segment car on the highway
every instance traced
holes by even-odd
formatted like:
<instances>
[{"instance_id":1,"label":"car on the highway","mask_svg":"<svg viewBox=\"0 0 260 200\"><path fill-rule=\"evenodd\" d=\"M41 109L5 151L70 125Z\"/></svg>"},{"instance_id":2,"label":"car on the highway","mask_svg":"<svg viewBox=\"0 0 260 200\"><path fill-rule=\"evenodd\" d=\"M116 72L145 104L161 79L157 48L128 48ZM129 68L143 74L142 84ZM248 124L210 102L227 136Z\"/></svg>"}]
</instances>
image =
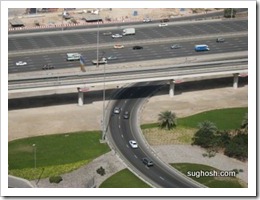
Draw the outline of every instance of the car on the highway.
<instances>
[{"instance_id":1,"label":"car on the highway","mask_svg":"<svg viewBox=\"0 0 260 200\"><path fill-rule=\"evenodd\" d=\"M142 157L142 162L147 166L149 167L154 165L153 161L146 157L144 157L143 159Z\"/></svg>"},{"instance_id":2,"label":"car on the highway","mask_svg":"<svg viewBox=\"0 0 260 200\"><path fill-rule=\"evenodd\" d=\"M54 69L54 66L53 66L49 64L45 65L42 67L42 70Z\"/></svg>"},{"instance_id":3,"label":"car on the highway","mask_svg":"<svg viewBox=\"0 0 260 200\"><path fill-rule=\"evenodd\" d=\"M115 47L113 48L119 49L124 48L124 45L118 44L117 44L113 46Z\"/></svg>"},{"instance_id":4,"label":"car on the highway","mask_svg":"<svg viewBox=\"0 0 260 200\"><path fill-rule=\"evenodd\" d=\"M110 56L109 57L108 55L107 60L117 60L118 58L116 56L112 55Z\"/></svg>"},{"instance_id":5,"label":"car on the highway","mask_svg":"<svg viewBox=\"0 0 260 200\"><path fill-rule=\"evenodd\" d=\"M134 140L130 140L129 143L130 145L133 149L138 148L138 145L136 141Z\"/></svg>"},{"instance_id":6,"label":"car on the highway","mask_svg":"<svg viewBox=\"0 0 260 200\"><path fill-rule=\"evenodd\" d=\"M144 48L141 46L133 46L134 47L131 49L135 50L139 50Z\"/></svg>"},{"instance_id":7,"label":"car on the highway","mask_svg":"<svg viewBox=\"0 0 260 200\"><path fill-rule=\"evenodd\" d=\"M112 36L113 40L115 38L122 38L122 35L120 34L113 34Z\"/></svg>"},{"instance_id":8,"label":"car on the highway","mask_svg":"<svg viewBox=\"0 0 260 200\"><path fill-rule=\"evenodd\" d=\"M115 107L113 112L115 113L113 114L119 114L121 110L119 107Z\"/></svg>"},{"instance_id":9,"label":"car on the highway","mask_svg":"<svg viewBox=\"0 0 260 200\"><path fill-rule=\"evenodd\" d=\"M17 63L16 61L16 66L22 66L27 65L27 62L22 61L18 61Z\"/></svg>"},{"instance_id":10,"label":"car on the highway","mask_svg":"<svg viewBox=\"0 0 260 200\"><path fill-rule=\"evenodd\" d=\"M144 18L143 21L144 23L148 23L152 21L150 18Z\"/></svg>"},{"instance_id":11,"label":"car on the highway","mask_svg":"<svg viewBox=\"0 0 260 200\"><path fill-rule=\"evenodd\" d=\"M125 119L129 119L129 112L127 111L125 111L123 117Z\"/></svg>"},{"instance_id":12,"label":"car on the highway","mask_svg":"<svg viewBox=\"0 0 260 200\"><path fill-rule=\"evenodd\" d=\"M216 39L216 42L219 43L225 42L225 39L220 37Z\"/></svg>"},{"instance_id":13,"label":"car on the highway","mask_svg":"<svg viewBox=\"0 0 260 200\"><path fill-rule=\"evenodd\" d=\"M158 25L160 26L158 27L165 27L169 25L166 23L162 23Z\"/></svg>"},{"instance_id":14,"label":"car on the highway","mask_svg":"<svg viewBox=\"0 0 260 200\"><path fill-rule=\"evenodd\" d=\"M112 35L112 32L108 31L109 32L104 32L103 35L106 36Z\"/></svg>"},{"instance_id":15,"label":"car on the highway","mask_svg":"<svg viewBox=\"0 0 260 200\"><path fill-rule=\"evenodd\" d=\"M171 49L177 49L181 48L181 45L177 44L175 44L171 46Z\"/></svg>"}]
</instances>

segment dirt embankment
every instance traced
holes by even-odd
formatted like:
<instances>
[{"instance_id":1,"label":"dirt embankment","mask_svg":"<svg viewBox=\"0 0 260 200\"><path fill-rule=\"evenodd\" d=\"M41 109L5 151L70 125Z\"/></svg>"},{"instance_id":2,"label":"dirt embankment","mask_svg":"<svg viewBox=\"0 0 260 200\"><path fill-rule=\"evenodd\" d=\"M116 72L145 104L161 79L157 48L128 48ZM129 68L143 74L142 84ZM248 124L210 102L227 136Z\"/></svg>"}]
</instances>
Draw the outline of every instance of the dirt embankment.
<instances>
[{"instance_id":1,"label":"dirt embankment","mask_svg":"<svg viewBox=\"0 0 260 200\"><path fill-rule=\"evenodd\" d=\"M106 9L100 9L98 13L101 18L106 22L121 21L135 21L142 20L145 18L158 19L171 18L190 15L216 11L216 9L189 9L167 8L123 8L108 8ZM70 19L66 20L62 18L62 14L64 11L63 7L58 9L54 12L42 12L38 11L37 14L28 14L25 8L18 8L16 9L9 9L9 19L19 18L23 22L26 27L43 26L47 26L72 24L76 22L79 24L84 24L85 21L81 19L88 15L95 15L97 10L86 8L72 10L66 11L74 20Z\"/></svg>"}]
</instances>

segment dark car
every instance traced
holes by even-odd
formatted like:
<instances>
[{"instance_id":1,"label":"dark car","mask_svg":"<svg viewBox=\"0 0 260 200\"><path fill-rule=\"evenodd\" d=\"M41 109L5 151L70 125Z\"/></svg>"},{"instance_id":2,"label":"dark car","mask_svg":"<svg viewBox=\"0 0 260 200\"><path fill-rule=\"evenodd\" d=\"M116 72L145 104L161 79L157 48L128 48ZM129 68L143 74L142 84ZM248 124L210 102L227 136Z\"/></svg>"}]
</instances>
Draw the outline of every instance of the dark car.
<instances>
[{"instance_id":1,"label":"dark car","mask_svg":"<svg viewBox=\"0 0 260 200\"><path fill-rule=\"evenodd\" d=\"M143 158L142 159L143 163L147 166L149 167L154 165L153 162L153 161L146 157L145 157Z\"/></svg>"},{"instance_id":2,"label":"dark car","mask_svg":"<svg viewBox=\"0 0 260 200\"><path fill-rule=\"evenodd\" d=\"M139 50L144 48L141 46L133 46L133 50Z\"/></svg>"},{"instance_id":3,"label":"dark car","mask_svg":"<svg viewBox=\"0 0 260 200\"><path fill-rule=\"evenodd\" d=\"M225 39L223 38L218 38L217 37L216 42L220 43L225 42Z\"/></svg>"},{"instance_id":4,"label":"dark car","mask_svg":"<svg viewBox=\"0 0 260 200\"><path fill-rule=\"evenodd\" d=\"M123 117L125 119L129 119L129 112L127 111L125 111Z\"/></svg>"}]
</instances>

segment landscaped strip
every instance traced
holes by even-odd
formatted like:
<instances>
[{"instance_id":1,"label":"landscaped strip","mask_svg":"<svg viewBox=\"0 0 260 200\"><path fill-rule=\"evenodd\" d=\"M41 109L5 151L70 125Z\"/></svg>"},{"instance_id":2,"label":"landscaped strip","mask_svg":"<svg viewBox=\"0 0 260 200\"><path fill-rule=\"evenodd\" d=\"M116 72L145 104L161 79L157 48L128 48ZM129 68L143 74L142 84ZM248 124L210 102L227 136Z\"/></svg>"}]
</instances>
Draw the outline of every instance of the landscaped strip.
<instances>
[{"instance_id":1,"label":"landscaped strip","mask_svg":"<svg viewBox=\"0 0 260 200\"><path fill-rule=\"evenodd\" d=\"M89 131L87 132L80 132L33 137L11 141L8 146L8 154L9 174L17 176L31 180L36 179L41 175L41 178L57 175L69 172L80 167L90 162L101 155L110 151L110 150L107 144L102 144L98 141L101 137L101 131Z\"/></svg>"},{"instance_id":2,"label":"landscaped strip","mask_svg":"<svg viewBox=\"0 0 260 200\"><path fill-rule=\"evenodd\" d=\"M127 169L125 169L118 172L103 182L100 186L100 188L150 188L150 186L141 180L137 177L131 172Z\"/></svg>"},{"instance_id":3,"label":"landscaped strip","mask_svg":"<svg viewBox=\"0 0 260 200\"><path fill-rule=\"evenodd\" d=\"M185 175L188 176L194 180L210 188L238 188L247 187L245 183L232 175L232 173L226 172L224 173L227 175L229 174L229 176L220 176L221 175L216 176L214 172L218 172L221 170L206 165L187 163L174 163L176 164L171 164L172 166L181 172ZM210 172L213 175L215 176L210 176ZM237 172L240 173L244 173L242 172Z\"/></svg>"}]
</instances>

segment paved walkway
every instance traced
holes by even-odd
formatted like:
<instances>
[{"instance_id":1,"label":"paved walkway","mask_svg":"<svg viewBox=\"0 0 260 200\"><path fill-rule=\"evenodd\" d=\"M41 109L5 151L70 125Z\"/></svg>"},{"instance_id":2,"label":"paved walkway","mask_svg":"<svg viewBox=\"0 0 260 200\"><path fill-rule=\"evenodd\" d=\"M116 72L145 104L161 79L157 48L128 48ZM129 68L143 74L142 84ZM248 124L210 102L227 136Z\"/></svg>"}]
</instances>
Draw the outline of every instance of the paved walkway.
<instances>
[{"instance_id":1,"label":"paved walkway","mask_svg":"<svg viewBox=\"0 0 260 200\"><path fill-rule=\"evenodd\" d=\"M97 187L105 180L111 176L115 173L125 168L125 166L114 152L109 152L99 157L89 164L78 169L70 173L64 174L62 176L63 180L58 184L49 182L49 179L43 179L39 181L38 186L42 188L84 188L93 184ZM248 168L247 163L241 162L237 160L228 158L229 157L217 153L215 157L208 158L201 155L206 151L201 148L196 146L186 145L163 145L161 146L153 146L154 150L162 160L166 163L195 163L208 165L224 171L228 170L239 169L244 170L236 176L241 179L247 183L248 178L247 176L248 172ZM106 174L103 176L97 174L96 170L102 166L105 170ZM36 184L36 181L32 181L33 184Z\"/></svg>"}]
</instances>

